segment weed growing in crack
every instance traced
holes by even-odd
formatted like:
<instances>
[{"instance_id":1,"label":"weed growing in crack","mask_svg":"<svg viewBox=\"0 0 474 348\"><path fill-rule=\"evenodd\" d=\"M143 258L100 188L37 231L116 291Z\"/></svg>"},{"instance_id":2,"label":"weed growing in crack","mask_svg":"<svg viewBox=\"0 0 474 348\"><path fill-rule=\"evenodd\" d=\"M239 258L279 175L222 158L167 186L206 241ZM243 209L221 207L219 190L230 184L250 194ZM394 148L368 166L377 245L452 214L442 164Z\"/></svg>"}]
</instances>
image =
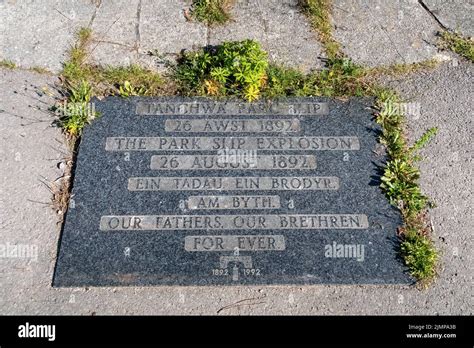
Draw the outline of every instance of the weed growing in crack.
<instances>
[{"instance_id":1,"label":"weed growing in crack","mask_svg":"<svg viewBox=\"0 0 474 348\"><path fill-rule=\"evenodd\" d=\"M266 80L266 70L268 66L267 53L263 51L258 43L252 40L243 40L245 41L226 42L218 46L204 48L197 51L185 53L181 58L175 72L175 78L180 85L180 89L183 94L217 96L236 95L251 101L258 99L262 88Z\"/></svg>"},{"instance_id":2,"label":"weed growing in crack","mask_svg":"<svg viewBox=\"0 0 474 348\"><path fill-rule=\"evenodd\" d=\"M474 62L474 40L471 38L466 38L462 36L456 32L447 31L443 31L439 33L440 39L439 45L441 48L448 49L458 54L467 59L472 63Z\"/></svg>"},{"instance_id":3,"label":"weed growing in crack","mask_svg":"<svg viewBox=\"0 0 474 348\"><path fill-rule=\"evenodd\" d=\"M211 26L216 25L221 25L227 22L231 17L229 13L230 8L234 1L232 0L194 0L192 4L191 11L191 15L199 21L206 23Z\"/></svg>"},{"instance_id":4,"label":"weed growing in crack","mask_svg":"<svg viewBox=\"0 0 474 348\"><path fill-rule=\"evenodd\" d=\"M15 69L17 67L16 65L13 61L9 60L1 60L0 63L0 68L13 69Z\"/></svg>"},{"instance_id":5,"label":"weed growing in crack","mask_svg":"<svg viewBox=\"0 0 474 348\"><path fill-rule=\"evenodd\" d=\"M330 20L330 16L332 7L332 0L299 0L299 6L304 14L308 17L311 25L318 34L319 39L328 57L331 59L342 57L341 48L340 44L333 38L332 31L332 25Z\"/></svg>"}]
</instances>

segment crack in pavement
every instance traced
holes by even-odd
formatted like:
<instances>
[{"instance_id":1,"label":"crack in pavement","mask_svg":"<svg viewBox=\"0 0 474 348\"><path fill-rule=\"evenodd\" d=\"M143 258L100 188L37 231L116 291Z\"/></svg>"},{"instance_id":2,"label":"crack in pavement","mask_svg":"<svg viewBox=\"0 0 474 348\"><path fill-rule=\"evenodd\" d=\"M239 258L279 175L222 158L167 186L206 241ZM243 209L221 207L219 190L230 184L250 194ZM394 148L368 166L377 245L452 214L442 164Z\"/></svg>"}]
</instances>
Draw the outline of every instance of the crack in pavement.
<instances>
[{"instance_id":1,"label":"crack in pavement","mask_svg":"<svg viewBox=\"0 0 474 348\"><path fill-rule=\"evenodd\" d=\"M98 1L95 8L87 27L90 28L91 28L94 21L98 12L101 7L102 3L102 0L98 0Z\"/></svg>"},{"instance_id":2,"label":"crack in pavement","mask_svg":"<svg viewBox=\"0 0 474 348\"><path fill-rule=\"evenodd\" d=\"M140 22L142 6L142 0L139 0L137 5L137 9L136 18L137 19L135 29L135 37L136 35L135 48L134 46L136 53L137 57L136 58L138 59L139 50L140 46L140 39L141 41L140 34Z\"/></svg>"},{"instance_id":3,"label":"crack in pavement","mask_svg":"<svg viewBox=\"0 0 474 348\"><path fill-rule=\"evenodd\" d=\"M133 46L119 42L108 40L101 40L97 39L93 41L97 43L105 43L113 45L116 45L124 47L129 48L132 50L136 49L136 47L135 45Z\"/></svg>"},{"instance_id":4,"label":"crack in pavement","mask_svg":"<svg viewBox=\"0 0 474 348\"><path fill-rule=\"evenodd\" d=\"M377 18L378 17L374 17L374 19L378 25L392 45L391 45L400 58L402 59L404 63L406 63L406 59L405 58L397 48L397 46L395 42L392 39L389 33L386 28ZM370 9L370 8L366 3L365 6L369 11Z\"/></svg>"},{"instance_id":5,"label":"crack in pavement","mask_svg":"<svg viewBox=\"0 0 474 348\"><path fill-rule=\"evenodd\" d=\"M224 310L232 308L237 308L241 306L248 306L261 304L265 304L266 302L267 301L253 302L254 301L261 300L265 298L267 296L263 296L261 297L249 298L241 300L238 301L229 305L222 307L218 310L217 310L216 314L218 314Z\"/></svg>"},{"instance_id":6,"label":"crack in pavement","mask_svg":"<svg viewBox=\"0 0 474 348\"><path fill-rule=\"evenodd\" d=\"M211 32L211 26L209 22L210 21L207 21L206 26L206 46L207 48L210 44Z\"/></svg>"},{"instance_id":7,"label":"crack in pavement","mask_svg":"<svg viewBox=\"0 0 474 348\"><path fill-rule=\"evenodd\" d=\"M423 1L424 0L418 0L418 2L423 9L429 13L431 17L435 20L442 29L447 30L449 29L437 18L437 17L428 7Z\"/></svg>"},{"instance_id":8,"label":"crack in pavement","mask_svg":"<svg viewBox=\"0 0 474 348\"><path fill-rule=\"evenodd\" d=\"M93 42L98 43L86 54L86 58L93 56L92 55L92 54L99 45L101 42L98 40L93 40ZM107 29L107 30L100 36L105 37L109 31L115 24L116 23L120 20L120 15Z\"/></svg>"}]
</instances>

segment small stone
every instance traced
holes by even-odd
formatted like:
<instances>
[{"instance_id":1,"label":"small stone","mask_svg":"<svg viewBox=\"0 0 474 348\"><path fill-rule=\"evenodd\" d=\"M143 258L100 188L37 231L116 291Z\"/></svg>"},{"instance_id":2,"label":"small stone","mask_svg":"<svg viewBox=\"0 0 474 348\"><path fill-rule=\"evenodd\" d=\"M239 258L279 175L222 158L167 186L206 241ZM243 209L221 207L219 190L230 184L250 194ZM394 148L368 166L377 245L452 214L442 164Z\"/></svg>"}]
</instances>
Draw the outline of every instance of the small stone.
<instances>
[{"instance_id":1,"label":"small stone","mask_svg":"<svg viewBox=\"0 0 474 348\"><path fill-rule=\"evenodd\" d=\"M64 162L59 162L57 165L58 169L59 169L63 171L64 171L66 167L66 163Z\"/></svg>"}]
</instances>

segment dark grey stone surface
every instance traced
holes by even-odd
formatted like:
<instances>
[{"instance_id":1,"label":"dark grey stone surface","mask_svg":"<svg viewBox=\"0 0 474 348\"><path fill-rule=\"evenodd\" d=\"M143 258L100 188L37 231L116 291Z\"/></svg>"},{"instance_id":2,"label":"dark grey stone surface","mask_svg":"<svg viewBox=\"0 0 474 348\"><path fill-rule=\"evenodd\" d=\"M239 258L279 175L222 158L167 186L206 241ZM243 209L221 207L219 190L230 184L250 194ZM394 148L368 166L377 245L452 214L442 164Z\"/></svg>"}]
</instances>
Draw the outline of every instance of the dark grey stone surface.
<instances>
[{"instance_id":1,"label":"dark grey stone surface","mask_svg":"<svg viewBox=\"0 0 474 348\"><path fill-rule=\"evenodd\" d=\"M312 115L304 112L294 115L273 115L260 109L259 116L243 115L239 115L234 106L230 115L136 115L136 102L191 102L191 99L108 98L96 103L96 109L103 115L85 129L79 148L73 186L73 201L65 218L53 286L158 285L316 284L321 283L350 284L394 284L411 282L402 263L397 257L396 231L402 220L397 210L391 207L379 188L380 166L384 160L377 142L378 128L372 118L370 107L372 101L367 99L339 101L320 98L286 99L287 104L324 102L328 104L329 115ZM262 169L202 170L150 169L152 156L215 156L218 151L202 150L156 150L157 139L145 140L132 151L120 151L106 146L107 137L169 137L176 140L182 137L274 137L282 138L323 137L357 137L359 148L328 150L290 150L284 145L285 150L257 150L258 156L311 156L316 158L316 169ZM223 177L330 177L326 190L302 189L269 190L267 178L262 190L170 190L170 180L165 177L195 177L213 179ZM267 133L165 132L165 120L203 119L207 120L232 119L286 119L299 120L300 132ZM273 196L273 203L257 209L251 204L249 209L227 209L228 201L224 196L258 196ZM225 204L217 209L198 209L195 196L218 196ZM146 191L144 184L131 190L129 178L153 177L166 183ZM264 219L258 228L232 228L233 218L241 220ZM124 216L131 217L135 229L117 228L112 220ZM344 257L328 257L333 245L346 247ZM317 228L308 228L308 216L305 221L300 215L317 215ZM213 236L214 251L201 251L207 245L204 236ZM298 229L281 223L283 214L287 222L297 218ZM321 215L333 217L332 227L323 226ZM175 225L165 224L165 217L182 222ZM192 206L185 205L189 197L194 197ZM348 254L350 250L359 251L358 257ZM183 215L190 220L183 224ZM226 188L234 188L227 181ZM158 215L161 220L155 224Z\"/></svg>"}]
</instances>

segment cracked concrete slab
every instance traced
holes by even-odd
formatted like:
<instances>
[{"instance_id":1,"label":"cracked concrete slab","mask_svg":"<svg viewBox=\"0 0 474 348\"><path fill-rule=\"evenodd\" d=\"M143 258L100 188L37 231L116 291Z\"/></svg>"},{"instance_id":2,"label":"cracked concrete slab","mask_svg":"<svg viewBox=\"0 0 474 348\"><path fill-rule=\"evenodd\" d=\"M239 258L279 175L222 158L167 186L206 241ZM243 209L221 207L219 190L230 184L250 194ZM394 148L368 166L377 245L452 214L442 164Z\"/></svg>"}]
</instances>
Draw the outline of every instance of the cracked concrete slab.
<instances>
[{"instance_id":1,"label":"cracked concrete slab","mask_svg":"<svg viewBox=\"0 0 474 348\"><path fill-rule=\"evenodd\" d=\"M467 37L474 37L474 22L473 18L474 10L474 0L452 0L448 1L444 0L420 0L438 21L445 27L451 30L457 31Z\"/></svg>"},{"instance_id":2,"label":"cracked concrete slab","mask_svg":"<svg viewBox=\"0 0 474 348\"><path fill-rule=\"evenodd\" d=\"M0 285L0 313L8 313L7 308L31 308L31 302L49 286L48 276L54 268L55 251L58 238L58 219L51 206L51 193L47 185L62 175L57 165L68 155L59 129L51 126L54 119L48 109L55 101L54 83L58 78L24 71L0 71L0 103L1 107L0 140L0 242L4 248L15 246L25 251L18 253L14 253L8 258L3 253L0 259L1 280Z\"/></svg>"},{"instance_id":3,"label":"cracked concrete slab","mask_svg":"<svg viewBox=\"0 0 474 348\"><path fill-rule=\"evenodd\" d=\"M114 1L110 0L102 0L96 16L92 24L93 35L92 50L89 61L96 64L109 65L127 65L133 63L139 63L153 69L162 70L162 67L156 65L156 60L147 54L151 51L163 55L176 57L183 50L206 45L207 29L205 25L195 22L187 22L183 11L190 6L186 1L166 0L155 1L149 0Z\"/></svg>"},{"instance_id":4,"label":"cracked concrete slab","mask_svg":"<svg viewBox=\"0 0 474 348\"><path fill-rule=\"evenodd\" d=\"M102 0L98 7L96 15L90 27L94 36L90 46L90 53L87 61L94 64L109 65L128 65L136 62L138 44L135 31L138 24L137 13L137 7L140 0L122 0L116 1L106 0Z\"/></svg>"},{"instance_id":5,"label":"cracked concrete slab","mask_svg":"<svg viewBox=\"0 0 474 348\"><path fill-rule=\"evenodd\" d=\"M178 53L184 49L191 49L195 47L200 47L206 45L207 28L204 24L194 21L188 22L184 14L184 10L189 8L190 3L182 0L162 0L158 2L151 0L142 0L140 27L140 52L145 53L150 50L156 50L162 54L169 54Z\"/></svg>"},{"instance_id":6,"label":"cracked concrete slab","mask_svg":"<svg viewBox=\"0 0 474 348\"><path fill-rule=\"evenodd\" d=\"M252 39L259 41L264 49L268 52L271 61L307 71L313 68L319 68L325 65L317 58L324 57L321 46L317 40L316 33L312 30L308 21L299 8L297 0L286 0L282 1L270 0L263 2L255 0L241 0L236 2L231 11L232 20L222 26L210 28L209 44L215 45L225 41Z\"/></svg>"},{"instance_id":7,"label":"cracked concrete slab","mask_svg":"<svg viewBox=\"0 0 474 348\"><path fill-rule=\"evenodd\" d=\"M415 0L400 0L388 1L376 0L371 2L346 0L334 0L333 5L333 16L334 36L342 45L342 51L356 62L370 67L398 63L413 63L433 58L437 54L436 41L436 34L440 27L433 17Z\"/></svg>"},{"instance_id":8,"label":"cracked concrete slab","mask_svg":"<svg viewBox=\"0 0 474 348\"><path fill-rule=\"evenodd\" d=\"M42 67L56 73L61 71L63 62L67 59L67 52L75 42L74 34L80 27L90 27L93 31L93 39L88 61L95 64L108 65L127 65L133 63L140 63L151 68L161 68L156 66L156 60L148 55L149 50L175 57L184 49L206 45L207 27L199 22L187 22L183 11L191 5L187 1L164 0L157 1L147 0L116 1L108 0L76 0L72 1L48 0L44 1L34 0L11 0L0 3L2 18L0 22L0 31L2 35L0 43L0 59L10 60L23 68Z\"/></svg>"},{"instance_id":9,"label":"cracked concrete slab","mask_svg":"<svg viewBox=\"0 0 474 348\"><path fill-rule=\"evenodd\" d=\"M7 314L120 314L241 315L272 314L276 315L409 314L472 315L471 287L472 281L472 241L470 236L473 226L472 159L469 155L472 150L470 139L472 100L472 65L463 61L460 65L444 64L438 70L414 75L410 79L391 82L408 100L422 104L419 119L408 118L412 139L431 126L439 126L440 134L423 152L425 159L420 163L422 171L421 184L426 193L435 199L438 207L431 211L435 230L434 237L441 251L443 267L437 280L428 290L423 291L407 286L344 286L332 285L310 286L148 287L51 288L51 283L56 255L59 228L55 214L47 205L52 195L39 179L53 180L61 174L55 166L63 159L65 151L59 130L50 126L54 118L44 111L55 99L42 94L42 86L51 86L56 78L24 71L0 70L0 99L2 123L0 123L0 150L1 206L0 243L37 245L38 258L0 258L0 312Z\"/></svg>"},{"instance_id":10,"label":"cracked concrete slab","mask_svg":"<svg viewBox=\"0 0 474 348\"><path fill-rule=\"evenodd\" d=\"M92 0L73 0L69 1L53 0L8 0L0 3L1 22L0 59L10 60L23 68L38 67L45 68L53 72L59 72L66 57L67 51L74 42L74 33L81 27L88 26L97 5Z\"/></svg>"}]
</instances>

